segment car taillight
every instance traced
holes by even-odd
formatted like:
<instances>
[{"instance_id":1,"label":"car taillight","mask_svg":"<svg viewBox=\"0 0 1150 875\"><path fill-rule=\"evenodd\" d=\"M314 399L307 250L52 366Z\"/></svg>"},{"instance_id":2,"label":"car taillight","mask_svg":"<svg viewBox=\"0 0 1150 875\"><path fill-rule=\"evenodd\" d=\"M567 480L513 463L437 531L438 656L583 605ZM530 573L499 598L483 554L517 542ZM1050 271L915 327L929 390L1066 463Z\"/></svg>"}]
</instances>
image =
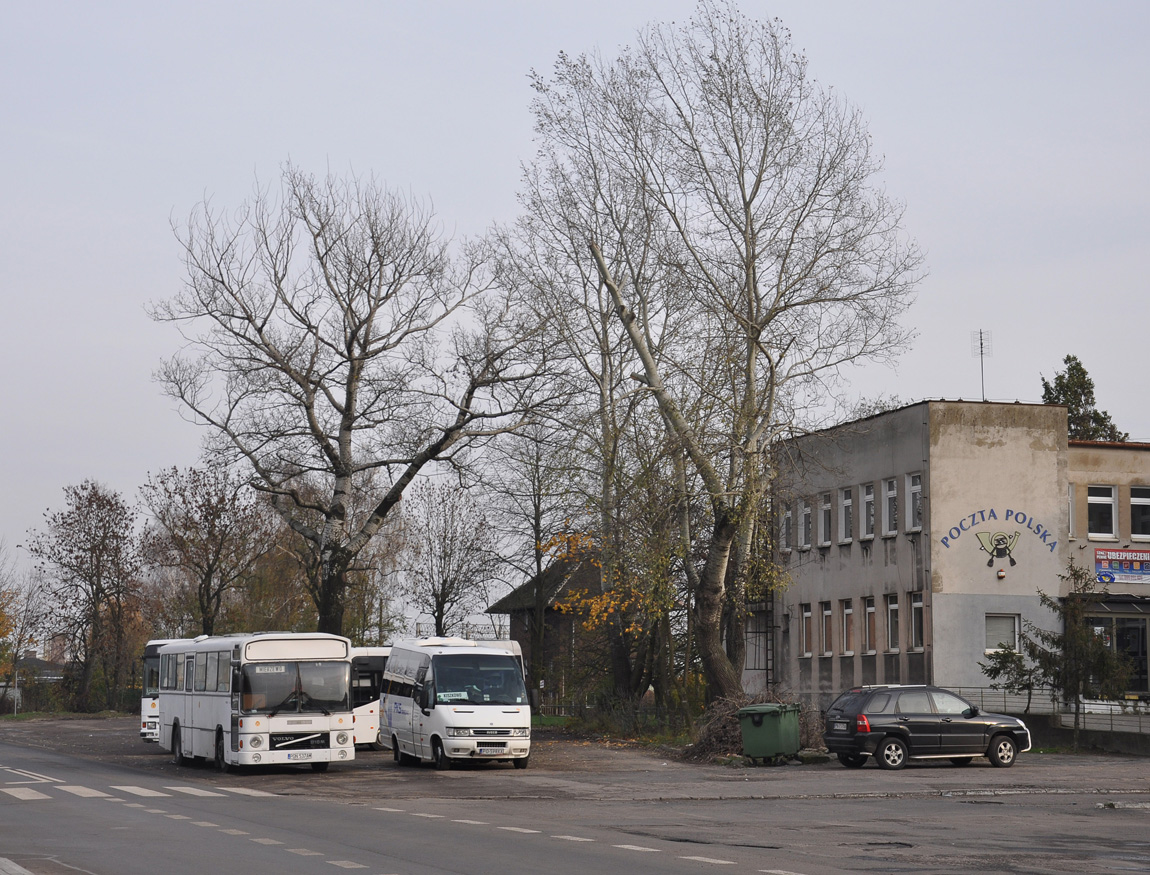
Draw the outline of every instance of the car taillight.
<instances>
[{"instance_id":1,"label":"car taillight","mask_svg":"<svg viewBox=\"0 0 1150 875\"><path fill-rule=\"evenodd\" d=\"M871 729L868 718L862 714L858 714L856 720L856 733L862 733L864 732L869 733Z\"/></svg>"}]
</instances>

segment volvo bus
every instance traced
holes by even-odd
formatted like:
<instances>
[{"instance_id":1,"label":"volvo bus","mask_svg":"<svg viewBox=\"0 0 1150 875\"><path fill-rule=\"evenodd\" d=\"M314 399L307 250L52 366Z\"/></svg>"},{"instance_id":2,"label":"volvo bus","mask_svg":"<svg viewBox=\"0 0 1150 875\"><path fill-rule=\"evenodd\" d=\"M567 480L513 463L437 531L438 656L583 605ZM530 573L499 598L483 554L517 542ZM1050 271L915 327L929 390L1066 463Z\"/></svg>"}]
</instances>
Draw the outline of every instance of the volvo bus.
<instances>
[{"instance_id":1,"label":"volvo bus","mask_svg":"<svg viewBox=\"0 0 1150 875\"><path fill-rule=\"evenodd\" d=\"M164 645L181 641L190 641L190 639L153 639L146 643L142 663L141 725L140 734L143 741L155 744L159 739L158 695L159 691L159 667L160 663L159 648Z\"/></svg>"},{"instance_id":2,"label":"volvo bus","mask_svg":"<svg viewBox=\"0 0 1150 875\"><path fill-rule=\"evenodd\" d=\"M354 760L354 722L350 697L351 647L348 638L320 633L263 633L199 638L161 646L158 709L161 746L172 753L173 761L180 766L192 758L213 760L219 770L229 770L237 766L280 764L310 765L315 771L325 771L330 763Z\"/></svg>"},{"instance_id":3,"label":"volvo bus","mask_svg":"<svg viewBox=\"0 0 1150 875\"><path fill-rule=\"evenodd\" d=\"M391 647L352 647L351 697L355 721L354 728L355 744L360 745L369 745L375 750L382 750L386 748L380 733L380 698L384 671Z\"/></svg>"},{"instance_id":4,"label":"volvo bus","mask_svg":"<svg viewBox=\"0 0 1150 875\"><path fill-rule=\"evenodd\" d=\"M392 648L384 674L384 690L381 702L384 739L397 763L408 764L430 761L439 769L449 769L453 763L465 760L511 761L519 769L527 768L530 752L531 715L520 662L510 642L480 642L456 638L422 638L397 642Z\"/></svg>"}]
</instances>

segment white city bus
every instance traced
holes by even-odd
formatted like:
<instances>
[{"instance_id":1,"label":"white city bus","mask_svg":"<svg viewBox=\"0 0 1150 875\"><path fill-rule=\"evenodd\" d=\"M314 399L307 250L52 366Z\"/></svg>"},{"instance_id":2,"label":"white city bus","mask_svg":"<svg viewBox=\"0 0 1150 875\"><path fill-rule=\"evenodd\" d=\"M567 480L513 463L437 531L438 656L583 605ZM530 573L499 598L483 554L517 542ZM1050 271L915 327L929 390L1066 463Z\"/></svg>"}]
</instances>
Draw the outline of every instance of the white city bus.
<instances>
[{"instance_id":1,"label":"white city bus","mask_svg":"<svg viewBox=\"0 0 1150 875\"><path fill-rule=\"evenodd\" d=\"M167 644L191 640L189 639L154 639L147 642L142 660L141 737L145 742L154 743L159 741L159 718L158 711L160 647Z\"/></svg>"},{"instance_id":2,"label":"white city bus","mask_svg":"<svg viewBox=\"0 0 1150 875\"><path fill-rule=\"evenodd\" d=\"M354 721L350 701L350 641L343 637L320 633L263 633L200 638L161 646L159 703L160 745L171 752L177 766L192 758L212 759L220 770L246 765L305 764L324 772L330 763L354 760Z\"/></svg>"},{"instance_id":3,"label":"white city bus","mask_svg":"<svg viewBox=\"0 0 1150 875\"><path fill-rule=\"evenodd\" d=\"M454 761L466 759L510 761L518 768L526 768L529 761L531 714L519 660L510 642L479 642L456 638L427 638L402 641L393 645L384 674L384 690L381 700L383 728L381 732L399 764L433 761L438 769L449 769Z\"/></svg>"},{"instance_id":4,"label":"white city bus","mask_svg":"<svg viewBox=\"0 0 1150 875\"><path fill-rule=\"evenodd\" d=\"M367 744L377 751L386 748L380 733L380 696L384 671L391 647L352 647L351 693L353 712L355 718L354 735L356 744Z\"/></svg>"}]
</instances>

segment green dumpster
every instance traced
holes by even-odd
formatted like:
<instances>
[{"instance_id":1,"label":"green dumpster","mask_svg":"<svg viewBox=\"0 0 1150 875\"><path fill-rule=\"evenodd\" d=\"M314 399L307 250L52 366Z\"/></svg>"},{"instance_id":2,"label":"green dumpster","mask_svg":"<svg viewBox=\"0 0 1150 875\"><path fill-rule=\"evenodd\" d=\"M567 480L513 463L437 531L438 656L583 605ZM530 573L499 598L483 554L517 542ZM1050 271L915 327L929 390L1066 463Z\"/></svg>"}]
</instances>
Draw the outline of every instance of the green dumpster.
<instances>
[{"instance_id":1,"label":"green dumpster","mask_svg":"<svg viewBox=\"0 0 1150 875\"><path fill-rule=\"evenodd\" d=\"M792 756L798 753L800 746L799 717L801 705L792 703L787 705L767 703L751 705L741 708L737 713L740 723L744 755L752 761L769 759L780 756Z\"/></svg>"}]
</instances>

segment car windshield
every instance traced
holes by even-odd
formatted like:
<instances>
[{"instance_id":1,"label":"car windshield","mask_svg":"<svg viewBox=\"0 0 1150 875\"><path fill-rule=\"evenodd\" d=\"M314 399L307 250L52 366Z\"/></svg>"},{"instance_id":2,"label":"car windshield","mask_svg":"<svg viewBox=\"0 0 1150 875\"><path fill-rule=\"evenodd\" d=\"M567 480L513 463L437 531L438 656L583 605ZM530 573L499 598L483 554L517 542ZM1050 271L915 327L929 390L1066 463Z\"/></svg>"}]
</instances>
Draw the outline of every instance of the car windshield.
<instances>
[{"instance_id":1,"label":"car windshield","mask_svg":"<svg viewBox=\"0 0 1150 875\"><path fill-rule=\"evenodd\" d=\"M512 656L499 654L489 655L468 655L437 655L433 660L432 672L436 704L524 705L528 703L519 665Z\"/></svg>"},{"instance_id":2,"label":"car windshield","mask_svg":"<svg viewBox=\"0 0 1150 875\"><path fill-rule=\"evenodd\" d=\"M242 667L241 709L248 713L316 712L325 713L348 710L350 683L349 663L337 661L284 662L248 663Z\"/></svg>"}]
</instances>

